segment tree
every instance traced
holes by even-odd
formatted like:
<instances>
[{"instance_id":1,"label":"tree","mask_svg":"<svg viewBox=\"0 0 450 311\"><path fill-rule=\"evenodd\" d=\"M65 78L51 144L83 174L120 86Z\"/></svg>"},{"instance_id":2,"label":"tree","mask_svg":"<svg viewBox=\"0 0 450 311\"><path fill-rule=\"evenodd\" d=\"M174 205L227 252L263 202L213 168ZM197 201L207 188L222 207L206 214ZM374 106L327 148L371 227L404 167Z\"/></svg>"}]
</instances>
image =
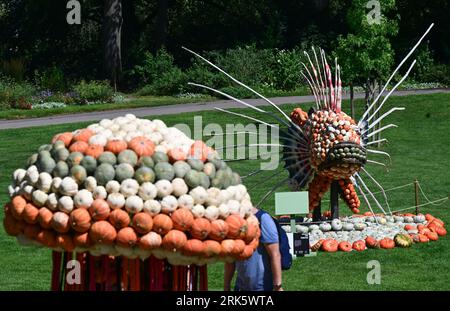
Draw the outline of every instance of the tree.
<instances>
[{"instance_id":1,"label":"tree","mask_svg":"<svg viewBox=\"0 0 450 311\"><path fill-rule=\"evenodd\" d=\"M121 49L121 31L123 19L122 16L122 5L121 0L105 0L104 7L103 36L103 41L104 63L106 74L117 91L117 82L122 70Z\"/></svg>"}]
</instances>

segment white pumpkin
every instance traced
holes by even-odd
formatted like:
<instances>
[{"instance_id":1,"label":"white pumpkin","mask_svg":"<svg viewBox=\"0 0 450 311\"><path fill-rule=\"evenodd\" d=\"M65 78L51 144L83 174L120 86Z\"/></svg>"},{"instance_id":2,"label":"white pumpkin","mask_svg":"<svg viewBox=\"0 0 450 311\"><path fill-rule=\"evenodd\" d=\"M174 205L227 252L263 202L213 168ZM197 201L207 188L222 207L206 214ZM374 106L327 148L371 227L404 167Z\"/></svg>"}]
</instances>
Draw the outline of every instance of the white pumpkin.
<instances>
[{"instance_id":1,"label":"white pumpkin","mask_svg":"<svg viewBox=\"0 0 450 311\"><path fill-rule=\"evenodd\" d=\"M355 223L354 225L354 229L360 231L364 230L367 226L366 224L361 222L362 223Z\"/></svg>"},{"instance_id":2,"label":"white pumpkin","mask_svg":"<svg viewBox=\"0 0 450 311\"><path fill-rule=\"evenodd\" d=\"M166 196L170 195L173 191L172 183L170 181L166 180L160 180L156 182L155 185L157 189L157 196L161 198L163 198Z\"/></svg>"},{"instance_id":3,"label":"white pumpkin","mask_svg":"<svg viewBox=\"0 0 450 311\"><path fill-rule=\"evenodd\" d=\"M235 186L236 191L235 192L235 196L234 196L236 200L241 201L242 201L247 193L247 190L245 186L241 184Z\"/></svg>"},{"instance_id":4,"label":"white pumpkin","mask_svg":"<svg viewBox=\"0 0 450 311\"><path fill-rule=\"evenodd\" d=\"M21 184L19 193L28 200L31 200L32 196L32 194L34 191L35 190L33 186L29 184L28 185L28 181L25 181Z\"/></svg>"},{"instance_id":5,"label":"white pumpkin","mask_svg":"<svg viewBox=\"0 0 450 311\"><path fill-rule=\"evenodd\" d=\"M161 211L164 213L169 214L175 211L178 207L178 202L177 198L171 195L167 195L169 196L164 197L161 202Z\"/></svg>"},{"instance_id":6,"label":"white pumpkin","mask_svg":"<svg viewBox=\"0 0 450 311\"><path fill-rule=\"evenodd\" d=\"M419 214L415 216L414 217L414 222L417 223L421 223L425 222L426 219L424 215L423 214Z\"/></svg>"},{"instance_id":7,"label":"white pumpkin","mask_svg":"<svg viewBox=\"0 0 450 311\"><path fill-rule=\"evenodd\" d=\"M13 198L17 193L18 195L18 191L20 191L20 187L16 187L16 189L13 185L9 185L8 188L8 194L10 198Z\"/></svg>"},{"instance_id":8,"label":"white pumpkin","mask_svg":"<svg viewBox=\"0 0 450 311\"><path fill-rule=\"evenodd\" d=\"M68 196L63 196L59 198L58 203L58 209L62 212L69 214L73 209L74 207L74 203L72 197Z\"/></svg>"},{"instance_id":9,"label":"white pumpkin","mask_svg":"<svg viewBox=\"0 0 450 311\"><path fill-rule=\"evenodd\" d=\"M126 197L132 196L137 194L139 189L139 185L137 181L133 179L129 178L122 181L120 188L120 192Z\"/></svg>"},{"instance_id":10,"label":"white pumpkin","mask_svg":"<svg viewBox=\"0 0 450 311\"><path fill-rule=\"evenodd\" d=\"M58 208L58 202L59 198L56 193L51 193L47 196L46 207L53 211L56 211Z\"/></svg>"},{"instance_id":11,"label":"white pumpkin","mask_svg":"<svg viewBox=\"0 0 450 311\"><path fill-rule=\"evenodd\" d=\"M221 203L218 208L219 210L219 214L220 218L225 219L230 215L230 210L227 204Z\"/></svg>"},{"instance_id":12,"label":"white pumpkin","mask_svg":"<svg viewBox=\"0 0 450 311\"><path fill-rule=\"evenodd\" d=\"M108 181L105 187L106 191L110 194L112 193L116 193L120 192L120 186L121 186L119 182L115 180L112 180Z\"/></svg>"},{"instance_id":13,"label":"white pumpkin","mask_svg":"<svg viewBox=\"0 0 450 311\"><path fill-rule=\"evenodd\" d=\"M126 114L125 117L128 121L133 121L137 120L137 117L133 114Z\"/></svg>"},{"instance_id":14,"label":"white pumpkin","mask_svg":"<svg viewBox=\"0 0 450 311\"><path fill-rule=\"evenodd\" d=\"M89 208L93 202L94 201L92 193L86 189L82 189L75 195L73 200L74 202L75 207L80 208Z\"/></svg>"},{"instance_id":15,"label":"white pumpkin","mask_svg":"<svg viewBox=\"0 0 450 311\"><path fill-rule=\"evenodd\" d=\"M101 199L105 200L107 198L107 194L106 189L102 186L98 186L94 189L93 194L93 198L96 199Z\"/></svg>"},{"instance_id":16,"label":"white pumpkin","mask_svg":"<svg viewBox=\"0 0 450 311\"><path fill-rule=\"evenodd\" d=\"M97 123L93 123L95 124L90 124L87 128L94 132L94 133L98 133L99 132L105 128Z\"/></svg>"},{"instance_id":17,"label":"white pumpkin","mask_svg":"<svg viewBox=\"0 0 450 311\"><path fill-rule=\"evenodd\" d=\"M150 200L156 198L157 194L157 189L155 185L149 182L145 182L141 184L138 191L139 196L144 200Z\"/></svg>"},{"instance_id":18,"label":"white pumpkin","mask_svg":"<svg viewBox=\"0 0 450 311\"><path fill-rule=\"evenodd\" d=\"M114 123L109 119L102 119L99 123L99 125L106 129L111 127Z\"/></svg>"},{"instance_id":19,"label":"white pumpkin","mask_svg":"<svg viewBox=\"0 0 450 311\"><path fill-rule=\"evenodd\" d=\"M97 186L97 180L92 176L88 176L85 181L84 184L85 189L91 192L95 192L94 191Z\"/></svg>"},{"instance_id":20,"label":"white pumpkin","mask_svg":"<svg viewBox=\"0 0 450 311\"><path fill-rule=\"evenodd\" d=\"M180 197L180 196L188 193L189 189L184 180L185 179L180 178L176 178L172 180L173 195Z\"/></svg>"},{"instance_id":21,"label":"white pumpkin","mask_svg":"<svg viewBox=\"0 0 450 311\"><path fill-rule=\"evenodd\" d=\"M37 183L37 188L41 190L46 193L48 193L51 189L52 182L53 180L52 176L48 173L47 172L43 172L39 174L39 177Z\"/></svg>"},{"instance_id":22,"label":"white pumpkin","mask_svg":"<svg viewBox=\"0 0 450 311\"><path fill-rule=\"evenodd\" d=\"M114 193L110 193L107 198L107 202L109 205L111 209L119 209L125 206L125 198L121 193L115 192Z\"/></svg>"},{"instance_id":23,"label":"white pumpkin","mask_svg":"<svg viewBox=\"0 0 450 311\"><path fill-rule=\"evenodd\" d=\"M330 231L332 227L330 226L332 225L327 222L324 222L319 225L319 229L324 232Z\"/></svg>"},{"instance_id":24,"label":"white pumpkin","mask_svg":"<svg viewBox=\"0 0 450 311\"><path fill-rule=\"evenodd\" d=\"M348 231L352 231L354 228L354 224L349 222L344 222L343 225L343 230Z\"/></svg>"},{"instance_id":25,"label":"white pumpkin","mask_svg":"<svg viewBox=\"0 0 450 311\"><path fill-rule=\"evenodd\" d=\"M188 193L193 197L195 205L196 204L203 204L206 200L208 196L208 194L204 187L198 186L197 186Z\"/></svg>"},{"instance_id":26,"label":"white pumpkin","mask_svg":"<svg viewBox=\"0 0 450 311\"><path fill-rule=\"evenodd\" d=\"M27 171L25 169L19 168L14 171L13 176L14 186L18 186L25 178Z\"/></svg>"},{"instance_id":27,"label":"white pumpkin","mask_svg":"<svg viewBox=\"0 0 450 311\"><path fill-rule=\"evenodd\" d=\"M227 203L232 197L232 195L228 190L224 189L222 190L220 190L220 194L218 196L218 200L222 203Z\"/></svg>"},{"instance_id":28,"label":"white pumpkin","mask_svg":"<svg viewBox=\"0 0 450 311\"><path fill-rule=\"evenodd\" d=\"M207 193L206 204L208 206L212 205L214 206L218 206L222 203L221 202L219 198L220 193L220 189L215 187L210 187L212 188L207 189Z\"/></svg>"},{"instance_id":29,"label":"white pumpkin","mask_svg":"<svg viewBox=\"0 0 450 311\"><path fill-rule=\"evenodd\" d=\"M205 216L205 210L204 206L200 204L195 204L191 211L195 218L201 218Z\"/></svg>"},{"instance_id":30,"label":"white pumpkin","mask_svg":"<svg viewBox=\"0 0 450 311\"><path fill-rule=\"evenodd\" d=\"M73 178L69 177L65 177L62 181L59 188L59 192L63 195L68 196L74 196L78 191L78 185L76 181Z\"/></svg>"},{"instance_id":31,"label":"white pumpkin","mask_svg":"<svg viewBox=\"0 0 450 311\"><path fill-rule=\"evenodd\" d=\"M144 204L144 203L141 197L134 195L130 195L126 200L125 205L125 209L129 212L134 214L138 213L143 210Z\"/></svg>"},{"instance_id":32,"label":"white pumpkin","mask_svg":"<svg viewBox=\"0 0 450 311\"><path fill-rule=\"evenodd\" d=\"M99 133L99 134L94 135L89 138L89 144L94 145L98 145L105 146L107 143L107 137Z\"/></svg>"},{"instance_id":33,"label":"white pumpkin","mask_svg":"<svg viewBox=\"0 0 450 311\"><path fill-rule=\"evenodd\" d=\"M336 218L337 219L333 219L331 223L331 226L333 230L338 231L342 230L342 223L340 219Z\"/></svg>"},{"instance_id":34,"label":"white pumpkin","mask_svg":"<svg viewBox=\"0 0 450 311\"><path fill-rule=\"evenodd\" d=\"M187 194L183 194L185 195L181 195L178 199L178 206L181 208L185 208L191 210L194 206L194 201L193 197Z\"/></svg>"},{"instance_id":35,"label":"white pumpkin","mask_svg":"<svg viewBox=\"0 0 450 311\"><path fill-rule=\"evenodd\" d=\"M151 215L151 216L155 216L161 212L161 205L159 201L151 199L144 202L144 204L143 211Z\"/></svg>"},{"instance_id":36,"label":"white pumpkin","mask_svg":"<svg viewBox=\"0 0 450 311\"><path fill-rule=\"evenodd\" d=\"M158 145L156 145L155 150L157 152L168 153L169 149L168 147L160 144Z\"/></svg>"},{"instance_id":37,"label":"white pumpkin","mask_svg":"<svg viewBox=\"0 0 450 311\"><path fill-rule=\"evenodd\" d=\"M227 204L230 214L234 214L239 215L240 213L240 203L238 201L234 200L229 200L227 203Z\"/></svg>"},{"instance_id":38,"label":"white pumpkin","mask_svg":"<svg viewBox=\"0 0 450 311\"><path fill-rule=\"evenodd\" d=\"M45 205L48 197L47 193L41 190L35 190L32 194L32 200L35 205L39 207L41 207Z\"/></svg>"},{"instance_id":39,"label":"white pumpkin","mask_svg":"<svg viewBox=\"0 0 450 311\"><path fill-rule=\"evenodd\" d=\"M52 181L51 188L52 192L56 193L59 192L59 189L62 182L62 179L59 177L55 177L55 179L54 177Z\"/></svg>"},{"instance_id":40,"label":"white pumpkin","mask_svg":"<svg viewBox=\"0 0 450 311\"><path fill-rule=\"evenodd\" d=\"M31 185L35 185L38 181L39 177L39 173L37 167L33 165L28 168L26 173L25 180Z\"/></svg>"},{"instance_id":41,"label":"white pumpkin","mask_svg":"<svg viewBox=\"0 0 450 311\"><path fill-rule=\"evenodd\" d=\"M205 211L205 215L204 217L211 221L215 220L219 218L219 213L220 215L219 208L216 206L211 205L207 207Z\"/></svg>"},{"instance_id":42,"label":"white pumpkin","mask_svg":"<svg viewBox=\"0 0 450 311\"><path fill-rule=\"evenodd\" d=\"M158 146L161 142L163 140L163 136L158 132L153 132L149 134L148 137L154 144Z\"/></svg>"}]
</instances>

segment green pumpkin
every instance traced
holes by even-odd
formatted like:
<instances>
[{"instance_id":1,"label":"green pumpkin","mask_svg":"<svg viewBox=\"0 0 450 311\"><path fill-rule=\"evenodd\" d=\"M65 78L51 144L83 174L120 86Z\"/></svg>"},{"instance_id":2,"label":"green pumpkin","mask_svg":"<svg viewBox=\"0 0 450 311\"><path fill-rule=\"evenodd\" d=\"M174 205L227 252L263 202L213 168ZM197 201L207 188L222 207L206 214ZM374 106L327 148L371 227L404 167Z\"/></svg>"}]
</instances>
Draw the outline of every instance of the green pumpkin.
<instances>
[{"instance_id":1,"label":"green pumpkin","mask_svg":"<svg viewBox=\"0 0 450 311\"><path fill-rule=\"evenodd\" d=\"M160 162L155 165L154 170L156 175L156 179L158 180L162 180L162 179L171 181L175 176L175 174L173 166L167 162Z\"/></svg>"},{"instance_id":2,"label":"green pumpkin","mask_svg":"<svg viewBox=\"0 0 450 311\"><path fill-rule=\"evenodd\" d=\"M211 179L215 177L216 171L215 165L212 163L205 163L204 165L203 172Z\"/></svg>"},{"instance_id":3,"label":"green pumpkin","mask_svg":"<svg viewBox=\"0 0 450 311\"><path fill-rule=\"evenodd\" d=\"M173 165L176 177L183 178L187 173L187 172L191 171L191 168L189 164L184 161L176 161Z\"/></svg>"},{"instance_id":4,"label":"green pumpkin","mask_svg":"<svg viewBox=\"0 0 450 311\"><path fill-rule=\"evenodd\" d=\"M115 165L117 161L117 159L114 153L110 152L111 151L108 151L104 152L99 156L97 160L98 160L99 164L106 163L113 165Z\"/></svg>"},{"instance_id":5,"label":"green pumpkin","mask_svg":"<svg viewBox=\"0 0 450 311\"><path fill-rule=\"evenodd\" d=\"M97 167L97 161L94 157L90 156L86 156L81 160L80 165L81 165L85 168L89 176L94 174Z\"/></svg>"},{"instance_id":6,"label":"green pumpkin","mask_svg":"<svg viewBox=\"0 0 450 311\"><path fill-rule=\"evenodd\" d=\"M43 144L45 145L41 145L38 149L38 152L45 151L50 151L52 149L52 145L50 144Z\"/></svg>"},{"instance_id":7,"label":"green pumpkin","mask_svg":"<svg viewBox=\"0 0 450 311\"><path fill-rule=\"evenodd\" d=\"M84 157L84 155L80 152L74 152L70 153L69 157L68 157L66 162L68 163L69 167L75 166L76 165L80 165L81 162Z\"/></svg>"},{"instance_id":8,"label":"green pumpkin","mask_svg":"<svg viewBox=\"0 0 450 311\"><path fill-rule=\"evenodd\" d=\"M38 157L38 153L35 153L31 155L27 160L27 166L31 166L36 164Z\"/></svg>"},{"instance_id":9,"label":"green pumpkin","mask_svg":"<svg viewBox=\"0 0 450 311\"><path fill-rule=\"evenodd\" d=\"M143 166L136 170L136 171L134 175L134 178L141 184L145 182L149 182L153 183L155 180L155 173L152 168L144 166Z\"/></svg>"},{"instance_id":10,"label":"green pumpkin","mask_svg":"<svg viewBox=\"0 0 450 311\"><path fill-rule=\"evenodd\" d=\"M220 158L217 153L210 153L207 158L210 163L214 164L214 165L217 171L218 170L226 167L226 163L221 159Z\"/></svg>"},{"instance_id":11,"label":"green pumpkin","mask_svg":"<svg viewBox=\"0 0 450 311\"><path fill-rule=\"evenodd\" d=\"M241 184L241 178L239 174L234 172L232 175L231 180L231 185L233 185L233 186Z\"/></svg>"},{"instance_id":12,"label":"green pumpkin","mask_svg":"<svg viewBox=\"0 0 450 311\"><path fill-rule=\"evenodd\" d=\"M119 164L123 163L127 163L134 167L137 163L138 162L138 158L135 152L129 149L126 149L119 153L117 160Z\"/></svg>"},{"instance_id":13,"label":"green pumpkin","mask_svg":"<svg viewBox=\"0 0 450 311\"><path fill-rule=\"evenodd\" d=\"M208 189L210 186L210 178L203 172L199 172L198 174L200 181L200 186L201 186L206 189Z\"/></svg>"},{"instance_id":14,"label":"green pumpkin","mask_svg":"<svg viewBox=\"0 0 450 311\"><path fill-rule=\"evenodd\" d=\"M57 161L66 161L70 154L69 150L65 148L58 148L60 149L56 149L52 150L52 155L56 162ZM60 142L59 140L58 142Z\"/></svg>"},{"instance_id":15,"label":"green pumpkin","mask_svg":"<svg viewBox=\"0 0 450 311\"><path fill-rule=\"evenodd\" d=\"M115 170L115 177L117 181L121 182L126 179L131 178L134 176L134 169L130 164L126 163L122 163L118 165Z\"/></svg>"},{"instance_id":16,"label":"green pumpkin","mask_svg":"<svg viewBox=\"0 0 450 311\"><path fill-rule=\"evenodd\" d=\"M211 181L211 186L214 187L221 189L225 188L224 187L223 188L222 183L220 179L218 178L213 178Z\"/></svg>"},{"instance_id":17,"label":"green pumpkin","mask_svg":"<svg viewBox=\"0 0 450 311\"><path fill-rule=\"evenodd\" d=\"M38 157L37 164L37 165L39 172L43 172L52 173L53 169L55 168L56 164L55 160L49 155L41 156L41 154L40 152Z\"/></svg>"},{"instance_id":18,"label":"green pumpkin","mask_svg":"<svg viewBox=\"0 0 450 311\"><path fill-rule=\"evenodd\" d=\"M191 189L196 187L200 185L201 181L200 173L194 170L190 170L184 177L184 179L186 183Z\"/></svg>"},{"instance_id":19,"label":"green pumpkin","mask_svg":"<svg viewBox=\"0 0 450 311\"><path fill-rule=\"evenodd\" d=\"M53 145L51 150L52 152L56 150L65 148L65 145L63 141L58 141L60 140L56 141Z\"/></svg>"},{"instance_id":20,"label":"green pumpkin","mask_svg":"<svg viewBox=\"0 0 450 311\"><path fill-rule=\"evenodd\" d=\"M42 150L38 152L38 162L41 159L47 158L51 158L51 153L49 151L45 150Z\"/></svg>"},{"instance_id":21,"label":"green pumpkin","mask_svg":"<svg viewBox=\"0 0 450 311\"><path fill-rule=\"evenodd\" d=\"M138 162L138 165L147 167L152 168L153 168L155 164L153 158L149 156L144 156L140 158Z\"/></svg>"},{"instance_id":22,"label":"green pumpkin","mask_svg":"<svg viewBox=\"0 0 450 311\"><path fill-rule=\"evenodd\" d=\"M203 170L204 166L204 164L201 160L192 158L188 159L187 158L187 163L189 164L192 169L199 171L199 172Z\"/></svg>"},{"instance_id":23,"label":"green pumpkin","mask_svg":"<svg viewBox=\"0 0 450 311\"><path fill-rule=\"evenodd\" d=\"M77 183L79 185L83 184L86 179L87 175L86 169L83 166L79 165L74 165L70 170L70 174L71 176Z\"/></svg>"},{"instance_id":24,"label":"green pumpkin","mask_svg":"<svg viewBox=\"0 0 450 311\"><path fill-rule=\"evenodd\" d=\"M114 179L115 175L115 171L113 166L107 163L103 163L97 167L95 171L95 175L94 175L97 181L97 184L102 186L106 185L107 182Z\"/></svg>"},{"instance_id":25,"label":"green pumpkin","mask_svg":"<svg viewBox=\"0 0 450 311\"><path fill-rule=\"evenodd\" d=\"M152 155L152 156L154 163L167 162L169 162L169 159L167 154L163 152L157 151Z\"/></svg>"},{"instance_id":26,"label":"green pumpkin","mask_svg":"<svg viewBox=\"0 0 450 311\"><path fill-rule=\"evenodd\" d=\"M60 162L57 162L55 168L54 168L52 173L54 177L58 177L63 178L69 175L69 167L66 162L62 161L58 161Z\"/></svg>"}]
</instances>

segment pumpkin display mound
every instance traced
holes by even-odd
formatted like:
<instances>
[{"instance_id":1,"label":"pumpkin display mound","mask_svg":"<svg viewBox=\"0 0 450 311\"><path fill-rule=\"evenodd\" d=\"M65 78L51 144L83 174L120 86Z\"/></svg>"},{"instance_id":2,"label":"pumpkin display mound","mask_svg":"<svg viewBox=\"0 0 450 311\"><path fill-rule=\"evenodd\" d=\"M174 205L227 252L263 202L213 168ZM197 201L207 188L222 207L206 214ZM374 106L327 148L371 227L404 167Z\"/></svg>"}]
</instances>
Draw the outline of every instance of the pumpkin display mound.
<instances>
[{"instance_id":1,"label":"pumpkin display mound","mask_svg":"<svg viewBox=\"0 0 450 311\"><path fill-rule=\"evenodd\" d=\"M371 248L375 248L390 249L396 247L406 248L411 246L416 243L425 243L438 240L438 238L446 235L445 224L439 219L429 214L424 215L404 214L387 215L367 213L363 215L355 215L348 217L339 218L319 223L313 223L311 218L306 219L306 222L296 225L297 232L305 233L309 233L309 241L311 250L316 251L320 250L328 252L332 252L341 251L348 252L352 250L361 251ZM289 233L292 227L286 225L282 228Z\"/></svg>"},{"instance_id":2,"label":"pumpkin display mound","mask_svg":"<svg viewBox=\"0 0 450 311\"><path fill-rule=\"evenodd\" d=\"M202 265L218 261L232 261L248 258L256 249L259 239L259 222L252 212L253 206L249 195L238 174L232 171L214 150L201 141L194 141L176 128L167 126L160 120L139 119L130 114L111 120L105 119L86 128L55 135L49 144L43 145L28 160L26 167L17 169L13 174L12 183L9 187L10 202L5 205L4 227L8 234L16 237L21 244L47 247L59 252L89 253L94 256L106 255L145 259L152 255L159 259L167 259L171 265Z\"/></svg>"}]
</instances>

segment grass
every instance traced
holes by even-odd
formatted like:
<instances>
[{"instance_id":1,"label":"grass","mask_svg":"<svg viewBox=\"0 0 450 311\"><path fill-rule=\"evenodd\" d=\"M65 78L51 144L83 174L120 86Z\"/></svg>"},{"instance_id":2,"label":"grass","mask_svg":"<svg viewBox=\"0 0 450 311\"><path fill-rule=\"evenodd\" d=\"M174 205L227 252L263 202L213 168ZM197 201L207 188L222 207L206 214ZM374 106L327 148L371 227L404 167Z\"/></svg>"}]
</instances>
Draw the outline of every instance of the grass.
<instances>
[{"instance_id":1,"label":"grass","mask_svg":"<svg viewBox=\"0 0 450 311\"><path fill-rule=\"evenodd\" d=\"M359 253L320 253L315 257L296 259L291 270L283 272L283 282L285 290L449 290L450 264L450 237L445 237L436 242L416 245L409 249L377 250L369 250ZM384 135L390 141L383 149L392 155L392 163L388 172L381 168L370 165L367 167L386 189L409 183L418 178L424 190L431 200L450 195L450 162L448 158L450 151L450 94L434 94L403 97L393 97L386 104L385 111L394 106L405 106L406 110L392 114L385 123L392 122L398 125L397 129L387 130ZM0 231L0 247L2 254L0 261L0 290L48 290L50 278L50 250L20 247L13 238L6 236L2 227ZM47 143L54 134L63 131L75 129L87 125L82 123L0 131L0 189L5 189L9 183L9 177L14 169L23 165L28 155L35 151L39 145ZM200 112L202 113L165 116L158 117L170 125L185 123L192 127L194 115L201 115L203 124L216 123L222 126L232 123L245 123L245 120L218 112ZM249 187L253 202L256 203L277 181L285 178L287 174L283 173L269 180L274 171L267 171L245 180L245 184ZM393 210L414 205L414 192L410 186L388 193L390 204ZM366 278L369 270L366 266L369 260L378 260L381 265L381 285L367 285ZM223 265L216 264L209 267L209 285L211 290L221 290L223 279ZM446 223L450 223L449 204L448 200L444 205L423 207L420 211L430 213L443 219ZM259 162L255 161L228 162L233 169L244 175L257 169ZM273 195L262 206L273 213L274 200ZM282 109L288 113L296 105L283 105ZM7 196L3 190L0 194L0 202L7 202ZM250 109L240 109L236 111L256 116ZM341 205L341 213L348 213L347 208ZM308 109L310 105L301 103L300 107ZM344 111L348 111L347 102L344 102ZM282 187L277 191L285 191L288 187ZM376 187L369 182L370 187L376 191ZM359 100L357 107L363 106ZM358 115L362 114L359 108Z\"/></svg>"}]
</instances>

